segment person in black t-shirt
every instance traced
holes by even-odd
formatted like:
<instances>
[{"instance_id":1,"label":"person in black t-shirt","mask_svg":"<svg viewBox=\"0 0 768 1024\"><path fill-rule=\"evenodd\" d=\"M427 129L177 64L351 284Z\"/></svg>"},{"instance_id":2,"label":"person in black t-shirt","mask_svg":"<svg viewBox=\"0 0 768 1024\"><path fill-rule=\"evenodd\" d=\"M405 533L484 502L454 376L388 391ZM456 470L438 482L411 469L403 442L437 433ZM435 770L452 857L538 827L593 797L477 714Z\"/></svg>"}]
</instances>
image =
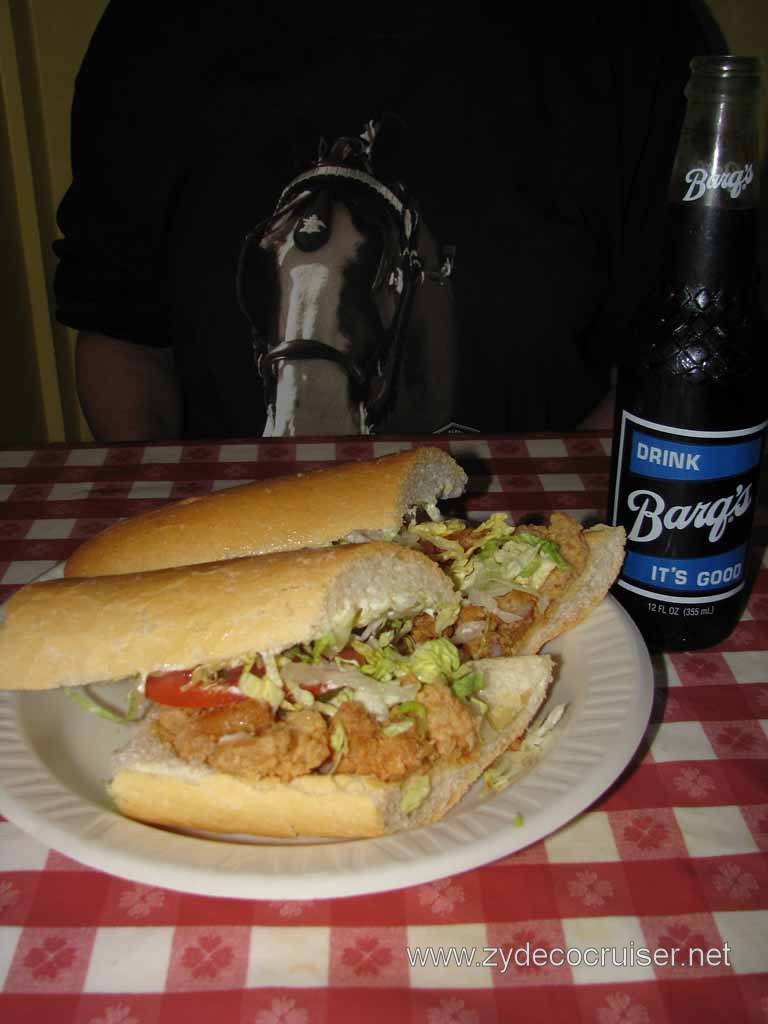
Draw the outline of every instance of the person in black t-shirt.
<instances>
[{"instance_id":1,"label":"person in black t-shirt","mask_svg":"<svg viewBox=\"0 0 768 1024\"><path fill-rule=\"evenodd\" d=\"M685 105L683 92L692 55L724 49L723 40L684 0L651 2L634 11L629 32L618 4L526 14L447 11L444 5L390 2L374 17L359 4L308 5L303 12L279 2L182 3L112 0L95 32L77 80L72 125L73 181L59 208L57 319L78 330L77 371L80 401L96 438L107 440L257 436L266 414L247 322L237 305L234 284L238 254L245 233L270 213L281 188L315 158L319 139L356 135L368 121L388 112L402 128L373 156L379 177L407 182L437 240L456 245L455 291L460 331L460 391L453 419L485 432L563 429L601 420L617 344L655 268L669 173Z\"/></svg>"}]
</instances>

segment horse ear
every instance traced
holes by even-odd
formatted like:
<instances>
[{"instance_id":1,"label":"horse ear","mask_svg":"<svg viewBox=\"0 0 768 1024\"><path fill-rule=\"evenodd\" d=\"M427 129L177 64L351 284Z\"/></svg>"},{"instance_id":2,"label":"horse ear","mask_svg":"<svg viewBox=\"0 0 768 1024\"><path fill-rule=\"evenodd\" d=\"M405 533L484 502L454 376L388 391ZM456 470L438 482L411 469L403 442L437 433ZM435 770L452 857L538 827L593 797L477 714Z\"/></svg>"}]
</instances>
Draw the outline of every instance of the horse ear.
<instances>
[{"instance_id":1,"label":"horse ear","mask_svg":"<svg viewBox=\"0 0 768 1024\"><path fill-rule=\"evenodd\" d=\"M373 158L373 150L381 125L379 121L370 120L366 124L362 132L359 137L363 143L364 154L370 164Z\"/></svg>"},{"instance_id":2,"label":"horse ear","mask_svg":"<svg viewBox=\"0 0 768 1024\"><path fill-rule=\"evenodd\" d=\"M317 162L320 163L324 162L326 159L328 151L328 146L327 142L325 138L320 138L318 146L318 153Z\"/></svg>"}]
</instances>

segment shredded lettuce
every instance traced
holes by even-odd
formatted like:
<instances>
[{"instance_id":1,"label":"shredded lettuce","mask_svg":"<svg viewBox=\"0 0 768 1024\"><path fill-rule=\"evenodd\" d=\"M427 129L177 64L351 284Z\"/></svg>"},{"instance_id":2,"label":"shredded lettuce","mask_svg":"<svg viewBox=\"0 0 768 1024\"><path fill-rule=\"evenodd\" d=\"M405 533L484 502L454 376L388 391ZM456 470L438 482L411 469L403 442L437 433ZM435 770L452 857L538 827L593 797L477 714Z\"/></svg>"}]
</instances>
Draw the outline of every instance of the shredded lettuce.
<instances>
[{"instance_id":1,"label":"shredded lettuce","mask_svg":"<svg viewBox=\"0 0 768 1024\"><path fill-rule=\"evenodd\" d=\"M413 620L408 617L403 619L394 619L390 621L388 629L379 633L376 639L378 644L382 648L387 647L400 640L411 632L413 625Z\"/></svg>"},{"instance_id":2,"label":"shredded lettuce","mask_svg":"<svg viewBox=\"0 0 768 1024\"><path fill-rule=\"evenodd\" d=\"M435 630L439 637L448 627L454 624L460 612L460 602L455 602L438 607L435 624Z\"/></svg>"},{"instance_id":3,"label":"shredded lettuce","mask_svg":"<svg viewBox=\"0 0 768 1024\"><path fill-rule=\"evenodd\" d=\"M484 680L481 672L474 670L471 662L462 664L458 648L448 638L438 638L424 643L408 657L405 663L408 669L423 683L447 682L457 698L466 701L483 688Z\"/></svg>"},{"instance_id":4,"label":"shredded lettuce","mask_svg":"<svg viewBox=\"0 0 768 1024\"><path fill-rule=\"evenodd\" d=\"M434 557L441 562L454 562L463 558L465 553L461 544L449 536L458 532L464 528L464 523L457 519L450 519L439 522L413 523L408 528L408 533L418 540L426 540L439 550Z\"/></svg>"},{"instance_id":5,"label":"shredded lettuce","mask_svg":"<svg viewBox=\"0 0 768 1024\"><path fill-rule=\"evenodd\" d=\"M325 654L335 649L335 637L333 633L327 633L322 636L313 642L311 646L311 662L316 665Z\"/></svg>"},{"instance_id":6,"label":"shredded lettuce","mask_svg":"<svg viewBox=\"0 0 768 1024\"><path fill-rule=\"evenodd\" d=\"M447 638L441 637L424 642L409 655L402 655L392 647L379 648L375 639L368 643L352 640L351 645L357 653L367 660L359 668L360 672L382 683L389 683L399 678L410 676L425 684L443 682L451 686L454 693L459 699L468 700L484 686L482 674L473 670L471 663L462 664L458 647ZM339 665L348 664L343 659L336 659Z\"/></svg>"},{"instance_id":7,"label":"shredded lettuce","mask_svg":"<svg viewBox=\"0 0 768 1024\"><path fill-rule=\"evenodd\" d=\"M421 644L407 659L407 668L422 682L428 683L451 678L459 669L461 665L459 650L451 641L445 638L437 638Z\"/></svg>"},{"instance_id":8,"label":"shredded lettuce","mask_svg":"<svg viewBox=\"0 0 768 1024\"><path fill-rule=\"evenodd\" d=\"M266 701L276 712L285 697L285 689L274 655L268 654L262 654L262 659L266 670L263 678L248 671L243 672L239 680L239 687L247 697Z\"/></svg>"},{"instance_id":9,"label":"shredded lettuce","mask_svg":"<svg viewBox=\"0 0 768 1024\"><path fill-rule=\"evenodd\" d=\"M281 653L276 660L279 668L285 663L298 661L308 664L316 665L331 657L347 643L340 644L336 633L329 631L311 643L294 645Z\"/></svg>"},{"instance_id":10,"label":"shredded lettuce","mask_svg":"<svg viewBox=\"0 0 768 1024\"><path fill-rule=\"evenodd\" d=\"M350 644L355 651L365 659L365 663L359 666L359 671L376 679L381 682L391 682L402 670L404 656L400 655L395 648L389 646L382 648L374 643L366 643L353 639ZM338 664L346 664L342 659L337 659Z\"/></svg>"},{"instance_id":11,"label":"shredded lettuce","mask_svg":"<svg viewBox=\"0 0 768 1024\"><path fill-rule=\"evenodd\" d=\"M488 703L474 696L470 696L469 701L479 715L483 716L487 714L489 709Z\"/></svg>"},{"instance_id":12,"label":"shredded lettuce","mask_svg":"<svg viewBox=\"0 0 768 1024\"><path fill-rule=\"evenodd\" d=\"M339 707L346 701L355 699L355 692L349 689L345 688L333 692L328 698L324 696L320 699L316 701L314 705L315 709L328 717L333 717L336 713Z\"/></svg>"},{"instance_id":13,"label":"shredded lettuce","mask_svg":"<svg viewBox=\"0 0 768 1024\"><path fill-rule=\"evenodd\" d=\"M90 713L109 721L124 725L136 721L139 717L140 692L137 684L132 687L129 696L126 710L123 714L105 706L85 692L88 688L75 689L68 687L63 690L68 698Z\"/></svg>"},{"instance_id":14,"label":"shredded lettuce","mask_svg":"<svg viewBox=\"0 0 768 1024\"><path fill-rule=\"evenodd\" d=\"M565 569L570 568L569 564L563 557L556 543L550 540L544 539L528 532L518 530L516 533L516 539L533 546L556 565L558 568Z\"/></svg>"},{"instance_id":15,"label":"shredded lettuce","mask_svg":"<svg viewBox=\"0 0 768 1024\"><path fill-rule=\"evenodd\" d=\"M469 527L461 520L453 519L409 525L407 532L410 537L428 542L437 550L433 557L442 564L458 590L465 592L472 588L481 587L491 581L500 581L524 589L539 590L554 568L568 569L569 565L556 544L528 530L510 525L504 513L494 513L476 527ZM466 544L467 530L471 531L471 543L466 547L452 535L463 533Z\"/></svg>"},{"instance_id":16,"label":"shredded lettuce","mask_svg":"<svg viewBox=\"0 0 768 1024\"><path fill-rule=\"evenodd\" d=\"M414 725L414 719L404 719L395 722L391 722L382 728L382 735L388 737L392 737L403 733L412 729Z\"/></svg>"},{"instance_id":17,"label":"shredded lettuce","mask_svg":"<svg viewBox=\"0 0 768 1024\"><path fill-rule=\"evenodd\" d=\"M497 793L507 787L522 772L515 771L514 769L502 764L496 763L486 770L483 775L483 779L486 787Z\"/></svg>"},{"instance_id":18,"label":"shredded lettuce","mask_svg":"<svg viewBox=\"0 0 768 1024\"><path fill-rule=\"evenodd\" d=\"M348 741L346 732L341 722L336 722L331 731L329 739L330 745L334 753L331 769L331 773L335 773L341 760L348 750Z\"/></svg>"},{"instance_id":19,"label":"shredded lettuce","mask_svg":"<svg viewBox=\"0 0 768 1024\"><path fill-rule=\"evenodd\" d=\"M567 569L569 565L554 542L538 536L534 532L509 525L505 513L494 513L476 527L468 527L459 519L410 525L409 533L430 543L438 551L433 557L442 564L458 590L465 592L496 582L502 582L513 588L539 590L554 568ZM467 530L471 541L466 547L452 535L463 532L466 544Z\"/></svg>"},{"instance_id":20,"label":"shredded lettuce","mask_svg":"<svg viewBox=\"0 0 768 1024\"><path fill-rule=\"evenodd\" d=\"M475 693L482 689L484 685L484 678L481 672L472 669L471 663L466 663L454 676L451 683L452 690L459 699L466 700L473 697Z\"/></svg>"},{"instance_id":21,"label":"shredded lettuce","mask_svg":"<svg viewBox=\"0 0 768 1024\"><path fill-rule=\"evenodd\" d=\"M293 684L291 680L285 679L285 689L291 700L284 699L281 706L288 707L289 709L304 708L309 708L315 706L315 697L310 691L298 685Z\"/></svg>"},{"instance_id":22,"label":"shredded lettuce","mask_svg":"<svg viewBox=\"0 0 768 1024\"><path fill-rule=\"evenodd\" d=\"M427 797L430 791L430 779L428 775L413 775L408 778L403 788L400 804L400 808L404 814L410 814L420 806Z\"/></svg>"},{"instance_id":23,"label":"shredded lettuce","mask_svg":"<svg viewBox=\"0 0 768 1024\"><path fill-rule=\"evenodd\" d=\"M531 727L523 738L517 750L506 750L485 772L483 777L487 787L497 792L507 787L531 769L546 752L554 736L555 731L568 705L562 704L554 707L538 725Z\"/></svg>"},{"instance_id":24,"label":"shredded lettuce","mask_svg":"<svg viewBox=\"0 0 768 1024\"><path fill-rule=\"evenodd\" d=\"M415 700L407 701L395 706L394 710L400 714L406 716L414 715L410 722L417 721L419 729L419 736L423 739L426 734L426 729L427 715L425 706L420 702Z\"/></svg>"},{"instance_id":25,"label":"shredded lettuce","mask_svg":"<svg viewBox=\"0 0 768 1024\"><path fill-rule=\"evenodd\" d=\"M542 722L528 731L521 744L521 749L531 752L539 752L544 750L552 738L551 733L559 723L567 707L567 704L560 704L553 707Z\"/></svg>"}]
</instances>

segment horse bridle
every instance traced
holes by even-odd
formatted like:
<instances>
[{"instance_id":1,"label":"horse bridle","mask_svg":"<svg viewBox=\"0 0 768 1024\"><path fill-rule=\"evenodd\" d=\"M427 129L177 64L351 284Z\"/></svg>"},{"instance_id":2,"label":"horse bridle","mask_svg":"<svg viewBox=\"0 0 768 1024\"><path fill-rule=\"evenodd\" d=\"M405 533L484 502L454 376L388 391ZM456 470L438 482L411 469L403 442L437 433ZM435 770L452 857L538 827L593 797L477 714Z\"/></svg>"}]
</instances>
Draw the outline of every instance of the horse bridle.
<instances>
[{"instance_id":1,"label":"horse bridle","mask_svg":"<svg viewBox=\"0 0 768 1024\"><path fill-rule=\"evenodd\" d=\"M287 361L317 359L329 360L341 366L349 378L353 395L363 404L369 429L374 429L390 410L395 398L395 385L402 362L407 323L410 314L415 288L427 279L445 285L453 270L454 250L452 246L442 246L439 267L426 269L418 253L420 212L403 186L389 187L368 171L341 163L319 163L293 179L281 193L273 213L249 232L242 245L237 269L237 290L238 302L250 325L255 361L264 388L266 405L273 408L276 394L278 365ZM277 223L303 204L316 191L339 183L352 184L382 201L398 228L398 258L394 266L388 268L387 283L397 294L395 314L376 352L365 363L374 365L372 373L351 355L317 339L295 339L283 342L269 351L266 334L251 316L245 296L245 257L250 246L259 242Z\"/></svg>"}]
</instances>

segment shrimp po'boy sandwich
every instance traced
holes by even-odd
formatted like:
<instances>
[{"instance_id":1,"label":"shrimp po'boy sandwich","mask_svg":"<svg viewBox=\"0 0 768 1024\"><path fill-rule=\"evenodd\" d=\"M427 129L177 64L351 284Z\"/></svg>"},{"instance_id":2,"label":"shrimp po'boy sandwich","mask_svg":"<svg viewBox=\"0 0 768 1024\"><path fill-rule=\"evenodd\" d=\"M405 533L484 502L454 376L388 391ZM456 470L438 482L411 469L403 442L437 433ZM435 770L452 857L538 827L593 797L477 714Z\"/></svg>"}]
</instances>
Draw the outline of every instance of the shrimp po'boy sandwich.
<instances>
[{"instance_id":1,"label":"shrimp po'boy sandwich","mask_svg":"<svg viewBox=\"0 0 768 1024\"><path fill-rule=\"evenodd\" d=\"M108 791L121 813L141 821L181 829L277 836L373 836L439 820L506 749L521 739L547 695L553 664L548 656L487 657L480 647L462 640L461 598L449 575L422 552L399 544L372 542L241 558L149 572L57 580L25 586L6 603L0 633L3 688L42 691L64 686L84 700L78 687L128 679L145 711L130 740L116 756Z\"/></svg>"}]
</instances>

